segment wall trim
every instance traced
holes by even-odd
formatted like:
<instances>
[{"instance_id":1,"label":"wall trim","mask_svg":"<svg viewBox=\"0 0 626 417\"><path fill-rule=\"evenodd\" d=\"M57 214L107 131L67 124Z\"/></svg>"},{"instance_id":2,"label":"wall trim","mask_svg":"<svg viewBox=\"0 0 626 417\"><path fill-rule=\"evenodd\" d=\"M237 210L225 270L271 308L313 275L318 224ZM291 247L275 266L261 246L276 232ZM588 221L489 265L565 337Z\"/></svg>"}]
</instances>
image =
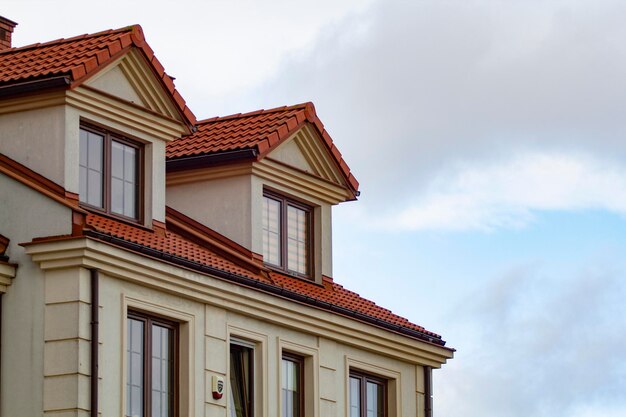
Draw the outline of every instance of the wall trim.
<instances>
[{"instance_id":1,"label":"wall trim","mask_svg":"<svg viewBox=\"0 0 626 417\"><path fill-rule=\"evenodd\" d=\"M107 275L161 290L186 298L212 305L272 323L304 331L362 349L402 360L414 364L428 365L438 368L453 356L453 349L435 345L367 324L330 312L299 303L282 297L238 285L228 281L196 272L180 266L131 252L97 240L82 237L51 242L32 243L25 245L26 251L43 270L75 267L98 268Z\"/></svg>"}]
</instances>

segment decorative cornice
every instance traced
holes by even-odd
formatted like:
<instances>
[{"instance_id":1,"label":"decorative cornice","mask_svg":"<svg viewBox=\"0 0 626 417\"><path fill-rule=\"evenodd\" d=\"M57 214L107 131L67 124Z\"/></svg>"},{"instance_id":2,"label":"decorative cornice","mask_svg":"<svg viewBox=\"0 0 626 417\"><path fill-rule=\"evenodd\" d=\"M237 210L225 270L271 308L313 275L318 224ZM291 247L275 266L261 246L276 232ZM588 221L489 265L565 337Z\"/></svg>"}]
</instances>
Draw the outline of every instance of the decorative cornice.
<instances>
[{"instance_id":1,"label":"decorative cornice","mask_svg":"<svg viewBox=\"0 0 626 417\"><path fill-rule=\"evenodd\" d=\"M181 117L169 98L165 96L163 89L159 84L144 61L136 50L131 50L121 61L119 67L127 78L131 83L140 97L150 109L172 119L179 120Z\"/></svg>"},{"instance_id":2,"label":"decorative cornice","mask_svg":"<svg viewBox=\"0 0 626 417\"><path fill-rule=\"evenodd\" d=\"M181 297L216 306L280 325L302 330L343 343L413 363L438 367L454 355L452 349L425 342L355 320L337 313L317 308L283 297L267 293L260 289L249 288L209 274L203 274L166 261L139 254L89 238L74 238L57 241L25 244L26 251L43 270L78 267L97 268L103 273L121 279L175 294Z\"/></svg>"},{"instance_id":3,"label":"decorative cornice","mask_svg":"<svg viewBox=\"0 0 626 417\"><path fill-rule=\"evenodd\" d=\"M348 188L342 186L293 168L277 161L266 158L257 162L252 165L252 173L261 178L278 183L291 190L309 195L330 204L337 204L353 198Z\"/></svg>"},{"instance_id":4,"label":"decorative cornice","mask_svg":"<svg viewBox=\"0 0 626 417\"><path fill-rule=\"evenodd\" d=\"M13 264L7 263L9 262L0 261L0 294L5 293L7 289L11 284L14 277L15 277L16 273L17 266Z\"/></svg>"},{"instance_id":5,"label":"decorative cornice","mask_svg":"<svg viewBox=\"0 0 626 417\"><path fill-rule=\"evenodd\" d=\"M186 128L184 124L176 120L167 118L167 117L137 105L87 86L82 86L67 92L67 104L68 104L78 109L94 113L100 116L134 128L149 135L157 137L166 141L170 141L186 133Z\"/></svg>"},{"instance_id":6,"label":"decorative cornice","mask_svg":"<svg viewBox=\"0 0 626 417\"><path fill-rule=\"evenodd\" d=\"M20 96L20 97L5 99L0 100L0 114L14 113L22 111L31 110L61 105L65 104L65 90L60 90L52 92L33 95Z\"/></svg>"},{"instance_id":7,"label":"decorative cornice","mask_svg":"<svg viewBox=\"0 0 626 417\"><path fill-rule=\"evenodd\" d=\"M254 175L262 179L276 183L296 193L302 193L317 200L332 204L337 204L354 198L348 188L339 185L311 174L294 168L269 158L265 158L259 161L243 163L236 165L228 165L171 172L167 172L166 185L170 186L247 175Z\"/></svg>"}]
</instances>

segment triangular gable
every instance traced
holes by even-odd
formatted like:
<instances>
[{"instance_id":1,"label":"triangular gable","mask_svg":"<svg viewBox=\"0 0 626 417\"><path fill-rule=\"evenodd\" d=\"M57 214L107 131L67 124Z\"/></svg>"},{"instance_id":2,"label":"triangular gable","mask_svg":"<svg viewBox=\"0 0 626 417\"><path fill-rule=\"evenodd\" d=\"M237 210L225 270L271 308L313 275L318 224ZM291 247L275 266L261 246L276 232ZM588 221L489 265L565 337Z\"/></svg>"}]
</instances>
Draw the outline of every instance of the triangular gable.
<instances>
[{"instance_id":1,"label":"triangular gable","mask_svg":"<svg viewBox=\"0 0 626 417\"><path fill-rule=\"evenodd\" d=\"M0 51L0 84L5 95L20 94L27 85L29 93L52 88L67 88L74 89L95 79L103 72L118 65L135 90L135 96L130 91L116 91L122 97L140 99L147 108L184 122L190 132L197 120L174 85L172 78L166 74L164 69L145 40L142 29L139 24L115 30L111 30L38 44Z\"/></svg>"},{"instance_id":2,"label":"triangular gable","mask_svg":"<svg viewBox=\"0 0 626 417\"><path fill-rule=\"evenodd\" d=\"M294 163L301 164L306 170L311 169L322 177L346 187L354 197L358 196L358 182L316 114L314 105L309 102L296 105L208 119L196 123L196 131L191 135L177 139L167 145L167 168L169 172L193 169L218 163L237 163L244 159L262 160L293 137L304 157L305 164L301 160ZM336 177L338 171L340 176Z\"/></svg>"},{"instance_id":3,"label":"triangular gable","mask_svg":"<svg viewBox=\"0 0 626 417\"><path fill-rule=\"evenodd\" d=\"M317 133L315 128L306 122L302 127L295 132L291 137L269 152L266 157L280 162L284 164L312 174L328 181L344 187L348 185L339 169L338 165L325 147L321 137Z\"/></svg>"},{"instance_id":4,"label":"triangular gable","mask_svg":"<svg viewBox=\"0 0 626 417\"><path fill-rule=\"evenodd\" d=\"M144 107L152 111L163 115L169 118L182 121L182 117L176 108L173 100L161 83L155 76L152 70L136 49L132 49L128 53L88 80L84 84Z\"/></svg>"},{"instance_id":5,"label":"triangular gable","mask_svg":"<svg viewBox=\"0 0 626 417\"><path fill-rule=\"evenodd\" d=\"M145 101L141 98L139 93L122 70L121 65L117 65L107 71L97 75L84 84L138 105L149 108Z\"/></svg>"}]
</instances>

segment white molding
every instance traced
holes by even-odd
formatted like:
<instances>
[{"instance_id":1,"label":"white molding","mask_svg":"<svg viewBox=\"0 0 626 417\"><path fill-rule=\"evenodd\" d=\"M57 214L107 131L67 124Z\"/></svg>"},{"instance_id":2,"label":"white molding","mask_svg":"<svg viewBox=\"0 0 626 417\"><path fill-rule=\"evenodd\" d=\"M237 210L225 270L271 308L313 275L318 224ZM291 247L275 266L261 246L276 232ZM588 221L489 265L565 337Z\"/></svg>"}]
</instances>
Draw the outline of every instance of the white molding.
<instances>
[{"instance_id":1,"label":"white molding","mask_svg":"<svg viewBox=\"0 0 626 417\"><path fill-rule=\"evenodd\" d=\"M13 113L21 111L31 110L48 107L66 104L65 91L59 91L55 92L35 95L28 95L23 97L11 98L13 99L0 100L0 114Z\"/></svg>"},{"instance_id":2,"label":"white molding","mask_svg":"<svg viewBox=\"0 0 626 417\"><path fill-rule=\"evenodd\" d=\"M186 401L179 401L179 414L191 417L195 417L195 387L197 382L195 370L200 368L195 362L196 357L195 350L196 339L195 332L195 316L172 306L160 305L132 296L122 293L121 312L120 316L122 321L121 326L120 344L121 364L121 392L120 415L125 416L126 408L127 358L126 346L128 342L127 337L127 320L129 308L167 318L179 322L178 340L179 348L179 371L180 391L179 398Z\"/></svg>"},{"instance_id":3,"label":"white molding","mask_svg":"<svg viewBox=\"0 0 626 417\"><path fill-rule=\"evenodd\" d=\"M100 269L108 275L218 307L282 326L303 331L365 350L411 363L439 367L453 356L453 350L418 340L324 310L239 285L169 263L138 254L89 238L78 238L51 242L45 242L27 245L26 251L42 269L81 267Z\"/></svg>"},{"instance_id":4,"label":"white molding","mask_svg":"<svg viewBox=\"0 0 626 417\"><path fill-rule=\"evenodd\" d=\"M329 181L323 178L297 170L277 161L272 160L271 155L257 162L249 162L245 163L172 172L167 173L166 185L170 186L247 175L255 175L264 181L280 185L285 189L298 194L303 194L312 199L321 201L332 205L340 203L352 198L348 189L344 186Z\"/></svg>"},{"instance_id":5,"label":"white molding","mask_svg":"<svg viewBox=\"0 0 626 417\"><path fill-rule=\"evenodd\" d=\"M180 119L178 112L171 99L160 84L147 64L137 51L133 49L130 53L126 54L119 64L120 68L140 97L148 106L152 110L173 119Z\"/></svg>"},{"instance_id":6,"label":"white molding","mask_svg":"<svg viewBox=\"0 0 626 417\"><path fill-rule=\"evenodd\" d=\"M16 266L11 264L1 262L0 265L0 294L5 293L8 287L12 284L12 280L16 277Z\"/></svg>"},{"instance_id":7,"label":"white molding","mask_svg":"<svg viewBox=\"0 0 626 417\"><path fill-rule=\"evenodd\" d=\"M227 349L230 350L230 344L232 343L244 346L249 346L247 342L251 342L252 348L254 352L253 372L254 378L253 382L254 386L254 415L258 415L267 416L269 407L268 386L269 377L268 350L269 335L241 327L228 324L227 329ZM226 366L227 372L227 380L230 380L230 354L229 352ZM226 402L227 415L231 415L230 406L231 402L228 398ZM231 393L229 388L227 395ZM261 400L259 404L259 397Z\"/></svg>"},{"instance_id":8,"label":"white molding","mask_svg":"<svg viewBox=\"0 0 626 417\"><path fill-rule=\"evenodd\" d=\"M277 341L276 359L278 364L278 374L276 391L277 393L277 402L279 410L279 417L284 417L282 414L282 357L284 350L301 356L304 360L304 369L302 370L304 377L305 405L307 396L313 397L313 410L309 410L305 408L305 415L312 417L319 417L320 404L319 375L320 366L319 355L319 348L315 348L286 340L278 336ZM307 391L311 394L306 396Z\"/></svg>"},{"instance_id":9,"label":"white molding","mask_svg":"<svg viewBox=\"0 0 626 417\"><path fill-rule=\"evenodd\" d=\"M179 121L141 108L125 101L109 95L101 93L97 90L93 88L83 88L79 87L72 90L68 90L66 94L66 103L78 109L96 114L102 117L130 127L149 135L154 136L166 141L170 141L180 136L186 132L186 127Z\"/></svg>"},{"instance_id":10,"label":"white molding","mask_svg":"<svg viewBox=\"0 0 626 417\"><path fill-rule=\"evenodd\" d=\"M389 368L380 364L364 361L356 358L350 355L344 355L345 376L345 393L346 417L350 413L350 389L349 385L350 381L349 377L351 368L374 376L378 376L387 380L387 403L388 409L386 414L390 417L402 417L402 383L401 379L402 373L398 370Z\"/></svg>"}]
</instances>

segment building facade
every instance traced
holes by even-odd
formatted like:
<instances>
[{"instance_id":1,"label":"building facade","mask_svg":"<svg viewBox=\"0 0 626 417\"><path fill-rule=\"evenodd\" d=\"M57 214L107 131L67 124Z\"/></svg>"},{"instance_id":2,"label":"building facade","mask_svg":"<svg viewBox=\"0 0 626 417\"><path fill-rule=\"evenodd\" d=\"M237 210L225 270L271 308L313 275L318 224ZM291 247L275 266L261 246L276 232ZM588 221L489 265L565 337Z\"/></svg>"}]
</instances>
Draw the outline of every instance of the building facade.
<instances>
[{"instance_id":1,"label":"building facade","mask_svg":"<svg viewBox=\"0 0 626 417\"><path fill-rule=\"evenodd\" d=\"M427 417L432 414L430 372L454 356L441 337L342 287L332 278L332 206L358 198L358 184L310 103L197 121L136 26L17 48L10 47L14 22L0 17L0 264L1 326L0 416L150 416L309 417L326 416Z\"/></svg>"}]
</instances>

